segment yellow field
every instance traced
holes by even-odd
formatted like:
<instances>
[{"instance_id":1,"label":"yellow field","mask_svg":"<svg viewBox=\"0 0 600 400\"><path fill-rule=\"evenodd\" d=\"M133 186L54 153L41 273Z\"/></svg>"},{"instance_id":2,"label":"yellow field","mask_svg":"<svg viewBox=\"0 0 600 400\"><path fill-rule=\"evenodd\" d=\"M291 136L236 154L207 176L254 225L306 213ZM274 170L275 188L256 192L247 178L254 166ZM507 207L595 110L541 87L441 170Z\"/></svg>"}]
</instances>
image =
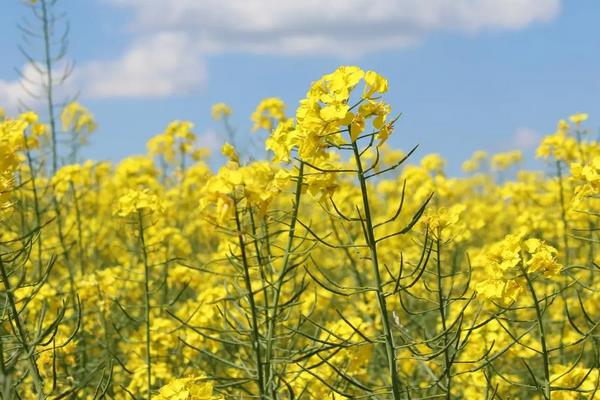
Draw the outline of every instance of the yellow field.
<instances>
[{"instance_id":1,"label":"yellow field","mask_svg":"<svg viewBox=\"0 0 600 400\"><path fill-rule=\"evenodd\" d=\"M268 159L254 160L229 143L222 150L228 161L215 172L206 163L207 150L196 147L192 123L177 120L148 142L148 154L124 159L117 164L89 161L61 166L51 146L67 137L72 160L96 126L90 111L74 102L63 109L56 127L43 123L34 112L0 117L1 276L2 280L0 397L4 399L316 399L600 399L598 328L600 317L598 236L600 209L600 147L586 126L587 114L577 114L558 122L557 131L543 139L536 152L554 174L519 170L520 152L491 155L478 151L464 165L463 177L446 177L444 159L436 154L423 156L391 149L386 142L394 132L398 114L386 102L387 80L375 72L346 65L314 82L292 116L279 98L265 99L252 116L256 130L266 130ZM213 107L213 117L229 129L230 107L221 103ZM55 138L59 125L69 136Z\"/></svg>"}]
</instances>

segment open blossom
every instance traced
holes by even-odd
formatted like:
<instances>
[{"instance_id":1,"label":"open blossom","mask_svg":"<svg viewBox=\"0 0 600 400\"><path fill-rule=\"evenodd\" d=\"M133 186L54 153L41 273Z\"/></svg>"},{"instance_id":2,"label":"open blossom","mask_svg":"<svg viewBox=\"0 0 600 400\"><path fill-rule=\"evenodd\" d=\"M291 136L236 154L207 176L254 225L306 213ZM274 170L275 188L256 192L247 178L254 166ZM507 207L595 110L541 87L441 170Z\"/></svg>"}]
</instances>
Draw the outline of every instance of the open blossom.
<instances>
[{"instance_id":1,"label":"open blossom","mask_svg":"<svg viewBox=\"0 0 600 400\"><path fill-rule=\"evenodd\" d=\"M223 155L227 157L231 162L239 163L239 156L235 149L231 144L227 143L225 143L222 147L221 151Z\"/></svg>"},{"instance_id":2,"label":"open blossom","mask_svg":"<svg viewBox=\"0 0 600 400\"><path fill-rule=\"evenodd\" d=\"M362 97L365 98L370 98L376 94L382 94L388 91L388 83L386 79L377 73L373 71L367 71L364 76L365 84L366 82Z\"/></svg>"},{"instance_id":3,"label":"open blossom","mask_svg":"<svg viewBox=\"0 0 600 400\"><path fill-rule=\"evenodd\" d=\"M19 164L18 152L21 148L22 138L26 125L7 120L0 123L0 214L10 208L12 204L11 199L11 192L14 186L14 174Z\"/></svg>"},{"instance_id":4,"label":"open blossom","mask_svg":"<svg viewBox=\"0 0 600 400\"><path fill-rule=\"evenodd\" d=\"M213 105L211 109L211 115L214 120L217 121L221 120L228 117L232 114L232 111L230 107L226 104L222 102Z\"/></svg>"},{"instance_id":5,"label":"open blossom","mask_svg":"<svg viewBox=\"0 0 600 400\"><path fill-rule=\"evenodd\" d=\"M61 197L71 189L71 185L76 186L82 184L89 184L89 175L80 164L75 164L71 165L66 165L60 168L51 179L51 182L58 197Z\"/></svg>"},{"instance_id":6,"label":"open blossom","mask_svg":"<svg viewBox=\"0 0 600 400\"><path fill-rule=\"evenodd\" d=\"M435 238L443 240L454 238L460 235L464 235L467 230L464 224L460 223L460 217L467 207L463 204L457 204L448 208L446 207L442 207L436 210L428 210L424 216L419 222L430 230Z\"/></svg>"},{"instance_id":7,"label":"open blossom","mask_svg":"<svg viewBox=\"0 0 600 400\"><path fill-rule=\"evenodd\" d=\"M506 235L502 241L493 244L477 257L474 263L483 269L483 278L476 286L477 292L484 297L504 304L508 304L517 300L525 285L524 274L540 274L548 278L556 276L561 270L562 266L556 258L557 250L540 239L534 238L525 239L525 232Z\"/></svg>"},{"instance_id":8,"label":"open blossom","mask_svg":"<svg viewBox=\"0 0 600 400\"><path fill-rule=\"evenodd\" d=\"M557 160L570 162L574 160L578 153L578 145L576 139L569 135L569 123L562 118L558 123L555 133L545 136L536 150L536 157L547 159L551 157Z\"/></svg>"},{"instance_id":9,"label":"open blossom","mask_svg":"<svg viewBox=\"0 0 600 400\"><path fill-rule=\"evenodd\" d=\"M144 190L131 190L119 198L117 206L113 214L124 217L137 214L139 212L149 213L160 212L163 210L163 206L156 195L150 193L147 189Z\"/></svg>"},{"instance_id":10,"label":"open blossom","mask_svg":"<svg viewBox=\"0 0 600 400\"><path fill-rule=\"evenodd\" d=\"M175 379L161 388L158 395L151 398L154 400L218 400L223 398L221 396L213 395L213 385L211 381L201 377L190 377L186 378Z\"/></svg>"},{"instance_id":11,"label":"open blossom","mask_svg":"<svg viewBox=\"0 0 600 400\"><path fill-rule=\"evenodd\" d=\"M272 151L274 155L274 162L289 162L292 149L293 149L296 143L294 139L295 133L295 129L293 121L289 119L278 124L278 125L269 138L266 139L265 145L266 149Z\"/></svg>"},{"instance_id":12,"label":"open blossom","mask_svg":"<svg viewBox=\"0 0 600 400\"><path fill-rule=\"evenodd\" d=\"M276 161L289 161L291 152L296 148L301 159L312 161L326 157L327 148L347 142L342 132L347 132L347 138L355 142L369 126L373 128L380 145L388 139L392 131L392 123L386 119L392 110L388 104L375 97L387 91L387 80L373 71L365 71L355 66L341 66L331 73L325 75L312 84L305 98L301 100L296 112L295 122L282 119L266 143L266 147L274 152ZM352 104L352 93L362 81L364 85L363 94L356 100L358 104Z\"/></svg>"},{"instance_id":13,"label":"open blossom","mask_svg":"<svg viewBox=\"0 0 600 400\"><path fill-rule=\"evenodd\" d=\"M258 161L242 166L235 162L231 162L219 170L217 174L209 178L201 192L200 209L207 212L208 217L221 223L232 217L235 210L235 202L242 202L246 205L254 207L259 214L265 214L269 206L290 182L290 172L280 169L270 163L263 161Z\"/></svg>"},{"instance_id":14,"label":"open blossom","mask_svg":"<svg viewBox=\"0 0 600 400\"><path fill-rule=\"evenodd\" d=\"M484 151L479 150L474 152L470 159L463 162L462 166L462 170L467 173L474 172L478 170L482 167L482 162L488 158L488 154Z\"/></svg>"},{"instance_id":15,"label":"open blossom","mask_svg":"<svg viewBox=\"0 0 600 400\"><path fill-rule=\"evenodd\" d=\"M162 157L168 163L172 163L177 164L178 168L182 164L182 160L188 155L195 159L200 157L196 153L200 150L194 147L197 137L193 130L194 125L192 122L183 120L174 120L168 124L164 131L148 140L147 145L148 152L151 157Z\"/></svg>"},{"instance_id":16,"label":"open blossom","mask_svg":"<svg viewBox=\"0 0 600 400\"><path fill-rule=\"evenodd\" d=\"M506 152L496 154L492 156L490 163L493 170L497 171L501 171L506 170L511 167L517 164L523 160L523 156L522 152L518 150Z\"/></svg>"},{"instance_id":17,"label":"open blossom","mask_svg":"<svg viewBox=\"0 0 600 400\"><path fill-rule=\"evenodd\" d=\"M569 118L569 120L577 125L581 125L580 124L588 119L588 114L586 113L578 113L571 115Z\"/></svg>"},{"instance_id":18,"label":"open blossom","mask_svg":"<svg viewBox=\"0 0 600 400\"><path fill-rule=\"evenodd\" d=\"M443 174L446 163L446 161L442 158L440 154L429 154L424 157L421 161L421 166L429 172L435 174Z\"/></svg>"},{"instance_id":19,"label":"open blossom","mask_svg":"<svg viewBox=\"0 0 600 400\"><path fill-rule=\"evenodd\" d=\"M80 135L82 142L85 143L85 136L91 134L97 129L97 126L94 117L88 109L77 102L71 102L64 107L60 116L62 127L64 131L72 131Z\"/></svg>"},{"instance_id":20,"label":"open blossom","mask_svg":"<svg viewBox=\"0 0 600 400\"><path fill-rule=\"evenodd\" d=\"M268 131L272 130L274 126L274 122L279 123L286 120L285 112L286 106L282 99L271 97L273 98L268 98L261 101L254 112L252 113L251 118L254 124L252 130L256 131L260 129L264 129Z\"/></svg>"}]
</instances>

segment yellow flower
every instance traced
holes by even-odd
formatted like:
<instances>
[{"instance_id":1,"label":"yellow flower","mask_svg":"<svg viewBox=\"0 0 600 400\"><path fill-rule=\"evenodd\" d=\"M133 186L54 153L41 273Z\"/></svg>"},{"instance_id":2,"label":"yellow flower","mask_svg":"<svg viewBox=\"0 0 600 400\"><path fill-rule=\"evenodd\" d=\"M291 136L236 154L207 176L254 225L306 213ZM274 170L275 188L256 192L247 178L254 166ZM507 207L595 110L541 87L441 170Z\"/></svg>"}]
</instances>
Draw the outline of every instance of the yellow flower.
<instances>
[{"instance_id":1,"label":"yellow flower","mask_svg":"<svg viewBox=\"0 0 600 400\"><path fill-rule=\"evenodd\" d=\"M546 244L542 241L538 239L533 238L525 241L525 246L526 250L532 257L525 263L528 267L528 272L541 272L548 276L553 276L560 272L562 265L557 261L556 256L557 250L553 247Z\"/></svg>"},{"instance_id":2,"label":"yellow flower","mask_svg":"<svg viewBox=\"0 0 600 400\"><path fill-rule=\"evenodd\" d=\"M577 141L568 135L569 129L568 123L563 118L558 122L556 131L554 134L545 136L542 140L536 151L536 157L545 158L553 157L557 160L566 161L570 162L574 160L579 151Z\"/></svg>"},{"instance_id":3,"label":"yellow flower","mask_svg":"<svg viewBox=\"0 0 600 400\"><path fill-rule=\"evenodd\" d=\"M71 102L64 107L60 116L62 127L64 131L73 131L80 134L84 133L89 134L93 133L97 127L93 116L89 111L89 110L77 102Z\"/></svg>"},{"instance_id":4,"label":"yellow flower","mask_svg":"<svg viewBox=\"0 0 600 400\"><path fill-rule=\"evenodd\" d=\"M470 172L474 172L480 169L482 161L489 157L485 151L477 151L473 153L470 159L465 161L462 166L463 171L468 173Z\"/></svg>"},{"instance_id":5,"label":"yellow flower","mask_svg":"<svg viewBox=\"0 0 600 400\"><path fill-rule=\"evenodd\" d=\"M443 173L446 162L439 154L433 153L435 154L430 154L425 156L421 161L421 166L429 172L437 174L441 174Z\"/></svg>"},{"instance_id":6,"label":"yellow flower","mask_svg":"<svg viewBox=\"0 0 600 400\"><path fill-rule=\"evenodd\" d=\"M273 97L271 98L267 98L261 101L251 116L251 119L254 123L252 130L256 131L260 129L264 129L268 131L272 130L275 122L281 122L286 120L285 112L286 106L282 99Z\"/></svg>"},{"instance_id":7,"label":"yellow flower","mask_svg":"<svg viewBox=\"0 0 600 400\"><path fill-rule=\"evenodd\" d=\"M194 124L189 121L174 120L168 124L165 130L161 133L153 137L147 142L148 154L153 157L160 156L169 163L176 163L178 168L187 154L193 155L195 151L193 146L196 139L196 134L192 131Z\"/></svg>"},{"instance_id":8,"label":"yellow flower","mask_svg":"<svg viewBox=\"0 0 600 400\"><path fill-rule=\"evenodd\" d=\"M521 151L516 150L502 153L498 153L491 158L491 165L492 169L498 171L502 171L507 169L522 161L523 157Z\"/></svg>"},{"instance_id":9,"label":"yellow flower","mask_svg":"<svg viewBox=\"0 0 600 400\"><path fill-rule=\"evenodd\" d=\"M236 151L234 147L230 144L229 143L225 143L222 147L221 151L223 155L224 155L231 161L237 163L239 163L239 156Z\"/></svg>"},{"instance_id":10,"label":"yellow flower","mask_svg":"<svg viewBox=\"0 0 600 400\"><path fill-rule=\"evenodd\" d=\"M0 214L12 209L12 203L11 199L14 186L14 175L19 163L18 151L22 150L24 132L27 126L25 122L21 121L5 120L0 123Z\"/></svg>"},{"instance_id":11,"label":"yellow flower","mask_svg":"<svg viewBox=\"0 0 600 400\"><path fill-rule=\"evenodd\" d=\"M437 238L442 234L442 231L446 230L459 222L460 217L466 208L465 204L456 204L449 208L444 207L440 208L434 212L430 212L422 219L421 223L427 226ZM459 229L464 230L464 226Z\"/></svg>"},{"instance_id":12,"label":"yellow flower","mask_svg":"<svg viewBox=\"0 0 600 400\"><path fill-rule=\"evenodd\" d=\"M336 103L330 104L322 108L320 112L320 116L325 122L329 122L344 119L350 108L347 104Z\"/></svg>"},{"instance_id":13,"label":"yellow flower","mask_svg":"<svg viewBox=\"0 0 600 400\"><path fill-rule=\"evenodd\" d=\"M87 175L80 164L75 164L73 165L68 165L64 166L57 171L55 175L51 178L51 182L53 186L58 197L61 197L71 189L71 185L79 184L87 181Z\"/></svg>"},{"instance_id":14,"label":"yellow flower","mask_svg":"<svg viewBox=\"0 0 600 400\"><path fill-rule=\"evenodd\" d=\"M212 118L216 121L222 120L223 119L231 115L232 111L230 107L226 104L222 102L213 105L211 111Z\"/></svg>"},{"instance_id":15,"label":"yellow flower","mask_svg":"<svg viewBox=\"0 0 600 400\"><path fill-rule=\"evenodd\" d=\"M578 113L571 115L569 118L569 120L577 125L581 125L580 124L588 119L588 114L586 113Z\"/></svg>"},{"instance_id":16,"label":"yellow flower","mask_svg":"<svg viewBox=\"0 0 600 400\"><path fill-rule=\"evenodd\" d=\"M158 396L153 397L153 400L218 400L223 398L221 396L213 395L213 383L201 377L190 377L188 378L184 378L176 379L161 388Z\"/></svg>"},{"instance_id":17,"label":"yellow flower","mask_svg":"<svg viewBox=\"0 0 600 400\"><path fill-rule=\"evenodd\" d=\"M163 207L157 196L149 192L146 188L145 190L130 190L124 195L119 198L117 206L113 213L121 217L125 217L136 214L139 212L144 212L148 213L161 212L163 211Z\"/></svg>"},{"instance_id":18,"label":"yellow flower","mask_svg":"<svg viewBox=\"0 0 600 400\"><path fill-rule=\"evenodd\" d=\"M294 136L295 132L295 128L292 119L280 122L269 138L265 142L265 148L272 151L274 155L274 161L279 162L290 162L290 155L292 150L295 145L295 140Z\"/></svg>"},{"instance_id":19,"label":"yellow flower","mask_svg":"<svg viewBox=\"0 0 600 400\"><path fill-rule=\"evenodd\" d=\"M387 92L388 88L388 84L387 80L380 75L373 71L367 71L364 77L365 83L365 88L362 97L367 99L372 97L376 92L381 94Z\"/></svg>"}]
</instances>

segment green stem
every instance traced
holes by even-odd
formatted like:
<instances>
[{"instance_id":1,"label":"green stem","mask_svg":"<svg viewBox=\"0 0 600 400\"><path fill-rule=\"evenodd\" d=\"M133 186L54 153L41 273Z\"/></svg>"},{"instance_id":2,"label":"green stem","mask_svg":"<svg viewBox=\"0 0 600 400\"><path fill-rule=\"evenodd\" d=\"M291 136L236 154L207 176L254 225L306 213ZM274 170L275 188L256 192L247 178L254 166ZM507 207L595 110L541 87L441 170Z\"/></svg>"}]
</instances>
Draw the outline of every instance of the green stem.
<instances>
[{"instance_id":1,"label":"green stem","mask_svg":"<svg viewBox=\"0 0 600 400\"><path fill-rule=\"evenodd\" d=\"M437 277L439 309L443 332L443 340L445 363L446 387L446 399L450 400L451 392L451 376L450 347L448 344L448 335L446 321L446 298L444 297L442 285L442 272L440 254L441 254L440 247L440 241L439 236L441 232L438 232L438 236L436 239L436 248L437 264L436 262L437 269L436 273Z\"/></svg>"},{"instance_id":2,"label":"green stem","mask_svg":"<svg viewBox=\"0 0 600 400\"><path fill-rule=\"evenodd\" d=\"M46 80L45 84L47 105L51 136L52 156L52 174L54 175L58 168L57 140L56 135L56 125L54 111L53 88L52 58L50 53L51 45L49 19L46 0L41 0L41 5L43 24L44 52L44 60L46 68Z\"/></svg>"},{"instance_id":3,"label":"green stem","mask_svg":"<svg viewBox=\"0 0 600 400\"><path fill-rule=\"evenodd\" d=\"M534 289L533 284L527 272L523 270L524 274L534 305L541 344L544 370L544 377L545 379L543 393L544 399L551 400L550 377L550 370L549 355L546 343L543 321L543 316L539 304L538 298Z\"/></svg>"},{"instance_id":4,"label":"green stem","mask_svg":"<svg viewBox=\"0 0 600 400\"><path fill-rule=\"evenodd\" d=\"M23 349L27 355L27 361L32 379L37 395L37 399L44 399L45 397L43 389L43 380L41 376L32 350L29 346L24 329L17 310L12 288L2 259L0 256L0 272L8 301L12 316L12 321L14 322Z\"/></svg>"},{"instance_id":5,"label":"green stem","mask_svg":"<svg viewBox=\"0 0 600 400\"><path fill-rule=\"evenodd\" d=\"M259 245L255 220L253 210L249 208L249 214L252 232L254 237L253 241L257 259L262 282L262 289L265 305L265 310L269 310L269 303L267 287L268 282L265 269L266 265L266 260L262 257L262 252ZM266 327L268 330L268 312L264 312L267 316L266 321Z\"/></svg>"},{"instance_id":6,"label":"green stem","mask_svg":"<svg viewBox=\"0 0 600 400\"><path fill-rule=\"evenodd\" d=\"M559 185L559 193L561 209L561 220L563 224L563 234L564 258L564 263L565 267L569 266L570 259L569 258L568 226L566 212L563 183L562 170L561 165L559 160L556 161L557 174Z\"/></svg>"},{"instance_id":7,"label":"green stem","mask_svg":"<svg viewBox=\"0 0 600 400\"><path fill-rule=\"evenodd\" d=\"M68 250L66 245L65 238L62 226L62 218L58 201L55 195L53 193L52 198L54 210L56 214L56 220L57 228L59 239L63 253L63 257L65 261L69 275L70 293L75 305L76 299L75 279L74 277L73 266L72 266Z\"/></svg>"},{"instance_id":8,"label":"green stem","mask_svg":"<svg viewBox=\"0 0 600 400\"><path fill-rule=\"evenodd\" d=\"M30 176L32 188L33 197L34 201L34 209L36 221L36 228L39 229L39 234L37 240L37 250L38 254L37 271L37 278L41 280L42 274L42 254L43 256L42 243L41 216L40 205L37 187L36 182L36 176L34 168L33 159L31 155L31 151L28 145L27 141L27 137L25 133L23 133L24 138L25 150L28 165L30 172Z\"/></svg>"},{"instance_id":9,"label":"green stem","mask_svg":"<svg viewBox=\"0 0 600 400\"><path fill-rule=\"evenodd\" d=\"M144 269L144 300L145 322L146 344L146 367L148 399L149 400L151 399L151 391L152 385L151 380L152 374L151 353L150 310L151 312L150 304L149 275L149 269L147 253L145 244L144 229L142 211L138 209L138 218L140 239L143 257Z\"/></svg>"},{"instance_id":10,"label":"green stem","mask_svg":"<svg viewBox=\"0 0 600 400\"><path fill-rule=\"evenodd\" d=\"M273 398L276 398L273 379L274 374L272 362L273 354L273 346L276 324L278 316L281 291L283 283L288 272L292 254L292 250L301 198L303 180L304 176L304 164L301 160L298 169L298 174L295 191L295 196L288 234L288 238L282 262L282 266L274 286L273 300L271 307L271 314L269 318L269 322L266 340L266 355L265 360L267 375L267 383L273 393Z\"/></svg>"},{"instance_id":11,"label":"green stem","mask_svg":"<svg viewBox=\"0 0 600 400\"><path fill-rule=\"evenodd\" d=\"M383 326L388 367L392 390L393 400L399 400L401 397L401 384L397 372L395 348L394 341L388 314L387 305L378 263L377 247L371 215L369 197L360 154L356 141L353 141L352 144L357 171L357 175L360 185L366 224L365 235L365 239L370 251L371 261L376 282L377 297Z\"/></svg>"},{"instance_id":12,"label":"green stem","mask_svg":"<svg viewBox=\"0 0 600 400\"><path fill-rule=\"evenodd\" d=\"M261 352L260 337L258 329L258 320L257 315L258 311L255 302L249 268L249 264L247 258L245 246L237 202L235 204L235 218L239 243L241 250L241 254L244 273L244 277L247 294L251 312L252 334L252 347L255 353L257 368L257 376L260 399L267 399L265 390L265 386L262 357Z\"/></svg>"},{"instance_id":13,"label":"green stem","mask_svg":"<svg viewBox=\"0 0 600 400\"><path fill-rule=\"evenodd\" d=\"M78 244L80 267L80 272L82 279L85 274L84 248L82 230L81 213L77 196L76 190L72 181L70 181L70 186L73 194L75 209L77 230L78 236Z\"/></svg>"}]
</instances>

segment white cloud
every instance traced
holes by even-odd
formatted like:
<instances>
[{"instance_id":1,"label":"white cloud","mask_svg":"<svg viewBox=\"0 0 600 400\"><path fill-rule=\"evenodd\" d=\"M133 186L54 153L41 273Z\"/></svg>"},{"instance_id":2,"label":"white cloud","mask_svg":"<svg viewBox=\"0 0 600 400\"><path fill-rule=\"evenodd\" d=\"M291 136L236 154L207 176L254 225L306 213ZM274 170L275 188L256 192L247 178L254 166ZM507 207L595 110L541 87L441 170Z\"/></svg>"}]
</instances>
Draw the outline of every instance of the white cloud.
<instances>
[{"instance_id":1,"label":"white cloud","mask_svg":"<svg viewBox=\"0 0 600 400\"><path fill-rule=\"evenodd\" d=\"M374 51L402 48L417 44L435 31L450 31L474 34L483 30L512 30L521 29L535 22L552 20L558 14L561 0L297 0L103 0L133 12L133 21L130 27L135 38L123 54L115 59L91 61L82 63L71 80L74 87L81 87L83 96L96 98L169 96L194 91L203 85L206 79L205 58L211 54L231 52L289 55L322 54L344 56L354 56ZM15 108L19 99L28 97L21 86L25 81L0 81L0 100Z\"/></svg>"},{"instance_id":2,"label":"white cloud","mask_svg":"<svg viewBox=\"0 0 600 400\"><path fill-rule=\"evenodd\" d=\"M534 148L538 145L542 137L539 133L532 129L528 128L518 128L513 137L513 143L518 149L525 150Z\"/></svg>"},{"instance_id":3,"label":"white cloud","mask_svg":"<svg viewBox=\"0 0 600 400\"><path fill-rule=\"evenodd\" d=\"M155 34L145 35L133 42L123 55L113 60L97 60L84 63L59 88L61 92L75 94L74 88L80 88L85 97L98 98L127 97L158 97L184 93L202 86L206 79L206 71L205 64L197 45L190 41L186 34L171 32L160 32ZM0 105L14 113L19 107L21 101L30 106L36 106L39 101L30 94L39 94L42 88L41 77L32 64L26 64L22 70L22 78L10 81L0 80Z\"/></svg>"},{"instance_id":4,"label":"white cloud","mask_svg":"<svg viewBox=\"0 0 600 400\"><path fill-rule=\"evenodd\" d=\"M195 48L194 44L189 41L186 35L180 33L162 32L136 41L119 59L108 61L94 61L83 65L77 74L76 80L82 84L84 93L89 96L97 98L118 97L165 96L192 90L204 83L206 74L204 63Z\"/></svg>"},{"instance_id":5,"label":"white cloud","mask_svg":"<svg viewBox=\"0 0 600 400\"><path fill-rule=\"evenodd\" d=\"M370 51L403 47L419 42L429 33L441 30L475 33L485 29L500 29L513 30L523 28L534 22L550 20L558 14L561 0L301 0L105 0L134 12L133 30L140 32L173 31L184 32L207 51L221 52L236 51L281 54L307 54L322 53L344 55L360 54Z\"/></svg>"},{"instance_id":6,"label":"white cloud","mask_svg":"<svg viewBox=\"0 0 600 400\"><path fill-rule=\"evenodd\" d=\"M22 68L20 77L15 80L0 80L0 106L5 108L10 114L14 114L20 109L22 104L33 106L39 104L39 99L32 96L38 96L42 87L41 75L33 64L29 63Z\"/></svg>"},{"instance_id":7,"label":"white cloud","mask_svg":"<svg viewBox=\"0 0 600 400\"><path fill-rule=\"evenodd\" d=\"M18 108L20 100L25 98L26 94L21 85L20 80L10 81L0 80L0 107L6 108L11 113L15 111Z\"/></svg>"}]
</instances>

